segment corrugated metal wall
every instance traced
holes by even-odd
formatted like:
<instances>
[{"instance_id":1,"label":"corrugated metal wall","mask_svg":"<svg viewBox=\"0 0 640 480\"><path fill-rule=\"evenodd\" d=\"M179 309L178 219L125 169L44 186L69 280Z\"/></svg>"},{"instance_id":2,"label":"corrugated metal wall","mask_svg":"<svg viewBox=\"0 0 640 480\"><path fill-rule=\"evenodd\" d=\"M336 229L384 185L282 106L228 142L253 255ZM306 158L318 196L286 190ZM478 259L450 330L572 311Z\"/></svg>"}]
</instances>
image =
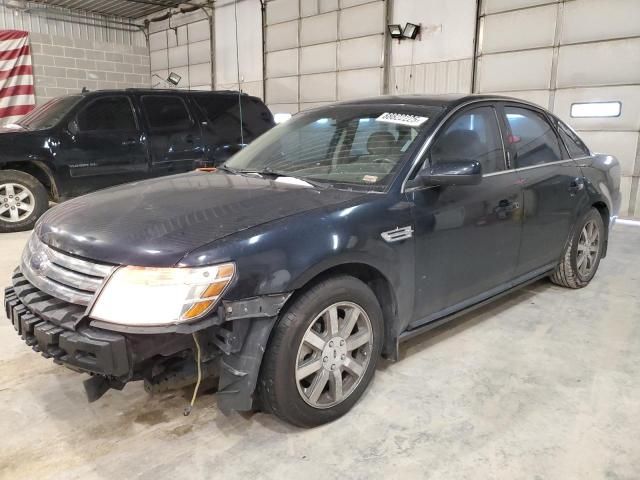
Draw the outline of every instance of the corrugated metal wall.
<instances>
[{"instance_id":1,"label":"corrugated metal wall","mask_svg":"<svg viewBox=\"0 0 640 480\"><path fill-rule=\"evenodd\" d=\"M476 90L480 92L499 92L527 99L550 109L574 127L594 151L616 154L622 165L623 177L622 186L623 200L621 215L640 216L640 197L638 193L640 176L640 2L636 0L484 0L482 4L476 84ZM570 113L572 103L618 101L622 103L621 116L612 118L571 118Z\"/></svg>"},{"instance_id":2,"label":"corrugated metal wall","mask_svg":"<svg viewBox=\"0 0 640 480\"><path fill-rule=\"evenodd\" d=\"M127 19L112 17L107 17L95 14L79 14L70 10L45 6L42 4L28 3L31 13L6 7L0 4L0 29L17 29L37 33L93 41L115 43L138 46L146 46L146 40L142 31L122 24L131 22Z\"/></svg>"},{"instance_id":3,"label":"corrugated metal wall","mask_svg":"<svg viewBox=\"0 0 640 480\"><path fill-rule=\"evenodd\" d=\"M384 85L384 34L386 27L386 3L382 0L274 0L267 3L266 20L266 101L274 112L294 112L337 101L383 94Z\"/></svg>"}]
</instances>

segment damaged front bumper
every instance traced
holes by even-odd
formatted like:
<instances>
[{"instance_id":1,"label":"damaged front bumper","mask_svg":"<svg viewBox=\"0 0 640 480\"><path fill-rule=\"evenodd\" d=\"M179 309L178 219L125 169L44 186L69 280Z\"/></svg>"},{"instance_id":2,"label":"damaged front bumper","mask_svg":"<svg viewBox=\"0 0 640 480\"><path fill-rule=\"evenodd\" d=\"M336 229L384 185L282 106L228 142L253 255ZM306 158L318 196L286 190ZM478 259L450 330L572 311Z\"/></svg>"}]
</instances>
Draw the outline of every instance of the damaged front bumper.
<instances>
[{"instance_id":1,"label":"damaged front bumper","mask_svg":"<svg viewBox=\"0 0 640 480\"><path fill-rule=\"evenodd\" d=\"M205 377L218 377L218 406L224 412L255 409L253 398L263 354L266 349L269 336L280 309L289 298L289 294L260 297L234 302L223 302L215 314L216 318L203 324L203 328L186 333L149 333L115 332L96 326L78 310L78 306L61 301L37 289L17 270L13 275L12 286L5 289L4 305L7 317L27 345L47 358L76 371L88 373L93 377L84 383L90 401L96 400L110 388L121 389L129 381L144 380L146 391L158 392L187 386L195 381L196 366L195 343L196 337L202 351L201 367Z\"/></svg>"}]
</instances>

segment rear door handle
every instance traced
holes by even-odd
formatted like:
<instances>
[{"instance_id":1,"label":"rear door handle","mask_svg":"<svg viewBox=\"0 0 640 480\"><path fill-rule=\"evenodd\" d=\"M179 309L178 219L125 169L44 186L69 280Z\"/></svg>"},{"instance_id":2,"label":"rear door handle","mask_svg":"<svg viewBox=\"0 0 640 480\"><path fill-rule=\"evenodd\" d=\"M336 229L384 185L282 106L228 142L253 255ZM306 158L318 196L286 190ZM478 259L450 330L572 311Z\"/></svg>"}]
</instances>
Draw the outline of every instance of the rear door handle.
<instances>
[{"instance_id":1,"label":"rear door handle","mask_svg":"<svg viewBox=\"0 0 640 480\"><path fill-rule=\"evenodd\" d=\"M580 191L584 189L585 185L584 183L584 179L580 177L575 177L571 182L568 189L571 194L575 194Z\"/></svg>"},{"instance_id":2,"label":"rear door handle","mask_svg":"<svg viewBox=\"0 0 640 480\"><path fill-rule=\"evenodd\" d=\"M130 147L135 145L139 142L135 139L126 139L128 140L124 140L122 143L123 146L128 146Z\"/></svg>"}]
</instances>

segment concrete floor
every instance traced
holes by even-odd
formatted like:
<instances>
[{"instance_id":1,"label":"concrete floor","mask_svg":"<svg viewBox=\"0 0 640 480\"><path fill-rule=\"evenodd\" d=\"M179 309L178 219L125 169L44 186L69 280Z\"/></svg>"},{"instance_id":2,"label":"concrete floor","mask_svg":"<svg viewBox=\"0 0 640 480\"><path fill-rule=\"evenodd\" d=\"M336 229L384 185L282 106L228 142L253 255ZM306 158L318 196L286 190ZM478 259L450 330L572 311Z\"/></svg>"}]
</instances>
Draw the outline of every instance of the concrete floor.
<instances>
[{"instance_id":1,"label":"concrete floor","mask_svg":"<svg viewBox=\"0 0 640 480\"><path fill-rule=\"evenodd\" d=\"M574 292L542 281L404 345L401 362L383 364L363 399L350 414L333 424L312 430L294 429L265 414L223 416L217 409L215 395L200 397L190 418L182 415L189 391L149 397L139 384L131 384L122 392L110 392L100 401L90 405L85 401L80 375L53 364L24 346L4 317L0 323L0 477L9 479L203 478L344 479L436 478L475 479L640 479L640 228L620 225L612 235L610 253L590 287ZM4 234L0 239L0 283L7 284L27 234Z\"/></svg>"}]
</instances>

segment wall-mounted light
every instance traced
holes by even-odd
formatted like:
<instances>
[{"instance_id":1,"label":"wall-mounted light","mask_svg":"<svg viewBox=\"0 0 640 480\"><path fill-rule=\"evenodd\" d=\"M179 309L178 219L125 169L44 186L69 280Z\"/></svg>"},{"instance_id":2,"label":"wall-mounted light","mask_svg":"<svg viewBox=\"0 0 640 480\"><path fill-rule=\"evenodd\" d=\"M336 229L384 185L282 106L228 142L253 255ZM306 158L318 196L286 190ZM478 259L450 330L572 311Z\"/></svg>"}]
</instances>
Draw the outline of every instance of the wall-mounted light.
<instances>
[{"instance_id":1,"label":"wall-mounted light","mask_svg":"<svg viewBox=\"0 0 640 480\"><path fill-rule=\"evenodd\" d=\"M402 37L410 39L415 39L420 31L420 26L412 23L407 23L404 28L402 33Z\"/></svg>"},{"instance_id":2,"label":"wall-mounted light","mask_svg":"<svg viewBox=\"0 0 640 480\"><path fill-rule=\"evenodd\" d=\"M570 113L571 117L576 118L603 117L618 117L621 113L621 102L617 101L611 102L596 102L574 103L572 104Z\"/></svg>"},{"instance_id":3,"label":"wall-mounted light","mask_svg":"<svg viewBox=\"0 0 640 480\"><path fill-rule=\"evenodd\" d=\"M396 38L401 39L403 35L403 30L401 25L397 24L389 24L388 27L389 32L392 38Z\"/></svg>"},{"instance_id":4,"label":"wall-mounted light","mask_svg":"<svg viewBox=\"0 0 640 480\"><path fill-rule=\"evenodd\" d=\"M171 72L168 77L166 81L176 86L178 85L181 80L181 76L175 73L176 72Z\"/></svg>"},{"instance_id":5,"label":"wall-mounted light","mask_svg":"<svg viewBox=\"0 0 640 480\"><path fill-rule=\"evenodd\" d=\"M420 32L420 25L415 24L411 23L406 23L404 28L399 24L389 24L388 29L391 37L399 40L406 39L415 39Z\"/></svg>"}]
</instances>

